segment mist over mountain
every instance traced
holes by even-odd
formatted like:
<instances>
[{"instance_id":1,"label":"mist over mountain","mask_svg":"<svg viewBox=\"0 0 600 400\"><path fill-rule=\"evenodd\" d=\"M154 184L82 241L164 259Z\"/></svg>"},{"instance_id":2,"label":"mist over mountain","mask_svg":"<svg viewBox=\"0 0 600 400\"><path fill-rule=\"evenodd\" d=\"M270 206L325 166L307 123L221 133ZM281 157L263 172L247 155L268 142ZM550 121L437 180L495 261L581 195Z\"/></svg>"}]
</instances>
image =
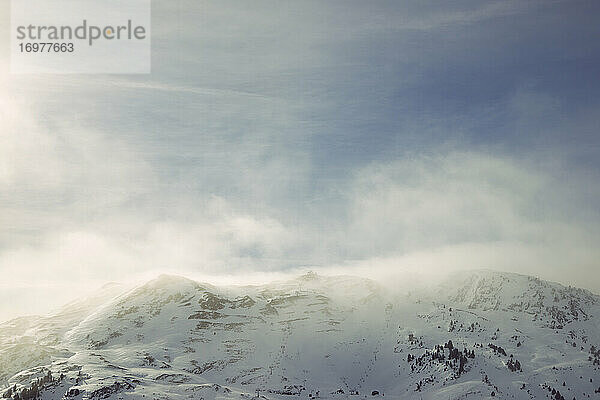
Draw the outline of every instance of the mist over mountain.
<instances>
[{"instance_id":1,"label":"mist over mountain","mask_svg":"<svg viewBox=\"0 0 600 400\"><path fill-rule=\"evenodd\" d=\"M372 280L348 276L325 276L309 273L290 280L250 286L218 286L166 274L132 289L114 283L50 316L18 318L0 325L0 395L15 399L106 399L261 398L265 399L340 398L456 399L461 398L573 399L595 398L600 391L600 297L588 291L523 275L488 271L473 271L454 274L432 288L415 288L408 294L401 294Z\"/></svg>"}]
</instances>

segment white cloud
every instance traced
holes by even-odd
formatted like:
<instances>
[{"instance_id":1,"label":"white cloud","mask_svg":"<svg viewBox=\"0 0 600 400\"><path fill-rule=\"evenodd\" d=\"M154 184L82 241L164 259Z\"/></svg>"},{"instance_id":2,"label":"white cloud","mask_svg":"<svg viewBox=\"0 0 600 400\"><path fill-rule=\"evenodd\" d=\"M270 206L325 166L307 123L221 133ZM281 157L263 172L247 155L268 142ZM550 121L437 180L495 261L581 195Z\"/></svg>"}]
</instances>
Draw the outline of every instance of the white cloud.
<instances>
[{"instance_id":1,"label":"white cloud","mask_svg":"<svg viewBox=\"0 0 600 400\"><path fill-rule=\"evenodd\" d=\"M373 275L385 276L408 271L420 271L431 274L460 269L487 268L533 274L594 289L600 286L598 278L592 273L600 254L594 243L600 238L597 215L591 218L585 209L580 209L581 200L577 197L590 183L585 175L574 176L570 184L572 191L566 196L562 186L560 169L540 169L532 162L488 153L450 151L413 157L388 163L376 163L362 170L357 174L349 204L349 223L346 231L336 236L337 243L355 256L354 260L342 265L347 270L368 271Z\"/></svg>"}]
</instances>

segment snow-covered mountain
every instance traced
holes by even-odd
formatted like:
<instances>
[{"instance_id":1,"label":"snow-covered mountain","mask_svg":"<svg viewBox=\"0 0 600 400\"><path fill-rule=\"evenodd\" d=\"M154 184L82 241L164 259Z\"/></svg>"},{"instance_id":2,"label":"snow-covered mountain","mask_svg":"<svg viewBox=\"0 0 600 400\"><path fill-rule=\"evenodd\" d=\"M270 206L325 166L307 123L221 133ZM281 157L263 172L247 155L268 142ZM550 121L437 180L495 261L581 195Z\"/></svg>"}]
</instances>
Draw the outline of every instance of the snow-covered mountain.
<instances>
[{"instance_id":1,"label":"snow-covered mountain","mask_svg":"<svg viewBox=\"0 0 600 400\"><path fill-rule=\"evenodd\" d=\"M433 289L400 296L367 279L343 276L325 277L310 273L289 281L246 287L218 287L174 276L163 276L131 290L113 284L86 300L70 304L55 316L22 318L0 325L0 388L4 397L56 399L113 399L254 398L279 399L312 398L352 399L385 397L401 399L528 398L579 399L600 397L600 298L587 291L516 274L478 271L457 274Z\"/></svg>"}]
</instances>

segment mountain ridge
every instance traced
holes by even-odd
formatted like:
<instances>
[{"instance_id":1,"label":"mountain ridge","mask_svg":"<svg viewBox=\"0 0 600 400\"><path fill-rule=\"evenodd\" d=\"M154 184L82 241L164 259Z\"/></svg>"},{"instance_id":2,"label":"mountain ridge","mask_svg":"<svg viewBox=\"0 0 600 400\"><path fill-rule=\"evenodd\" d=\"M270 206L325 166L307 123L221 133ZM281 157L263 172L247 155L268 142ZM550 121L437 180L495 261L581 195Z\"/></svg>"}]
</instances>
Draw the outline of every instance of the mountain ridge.
<instances>
[{"instance_id":1,"label":"mountain ridge","mask_svg":"<svg viewBox=\"0 0 600 400\"><path fill-rule=\"evenodd\" d=\"M19 335L0 324L0 381L20 392L49 374L53 380L35 388L43 399L150 398L252 398L259 394L266 399L315 398L347 398L382 396L397 398L491 398L538 398L559 390L580 399L595 393L593 378L600 368L599 297L590 292L522 275L489 271L475 271L454 275L429 292L400 296L372 280L348 276L322 276L311 272L292 279L264 284L222 287L167 274L107 298L77 322L63 314L36 320L20 320L37 328L21 330ZM22 349L30 349L30 357L22 357Z\"/></svg>"}]
</instances>

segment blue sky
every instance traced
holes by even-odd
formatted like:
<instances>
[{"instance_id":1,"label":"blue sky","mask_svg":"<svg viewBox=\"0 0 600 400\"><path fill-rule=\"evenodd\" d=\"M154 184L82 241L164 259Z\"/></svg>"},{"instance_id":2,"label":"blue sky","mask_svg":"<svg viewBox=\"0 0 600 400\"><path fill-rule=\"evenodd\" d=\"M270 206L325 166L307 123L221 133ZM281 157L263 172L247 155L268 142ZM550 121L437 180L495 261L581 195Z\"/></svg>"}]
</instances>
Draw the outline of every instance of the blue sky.
<instances>
[{"instance_id":1,"label":"blue sky","mask_svg":"<svg viewBox=\"0 0 600 400\"><path fill-rule=\"evenodd\" d=\"M41 311L107 280L137 279L165 271L196 277L243 281L311 269L385 277L416 270L432 274L464 268L492 268L527 273L600 291L598 261L600 172L600 79L599 2L590 1L483 1L421 2L385 1L209 2L153 1L152 75L77 75L25 76L8 74L8 50L2 47L0 85L0 265L6 297L23 288L35 288L41 296L15 309L0 309L0 316L18 312ZM71 290L50 304L44 296L68 285ZM0 15L7 17L7 4L3 2Z\"/></svg>"}]
</instances>

